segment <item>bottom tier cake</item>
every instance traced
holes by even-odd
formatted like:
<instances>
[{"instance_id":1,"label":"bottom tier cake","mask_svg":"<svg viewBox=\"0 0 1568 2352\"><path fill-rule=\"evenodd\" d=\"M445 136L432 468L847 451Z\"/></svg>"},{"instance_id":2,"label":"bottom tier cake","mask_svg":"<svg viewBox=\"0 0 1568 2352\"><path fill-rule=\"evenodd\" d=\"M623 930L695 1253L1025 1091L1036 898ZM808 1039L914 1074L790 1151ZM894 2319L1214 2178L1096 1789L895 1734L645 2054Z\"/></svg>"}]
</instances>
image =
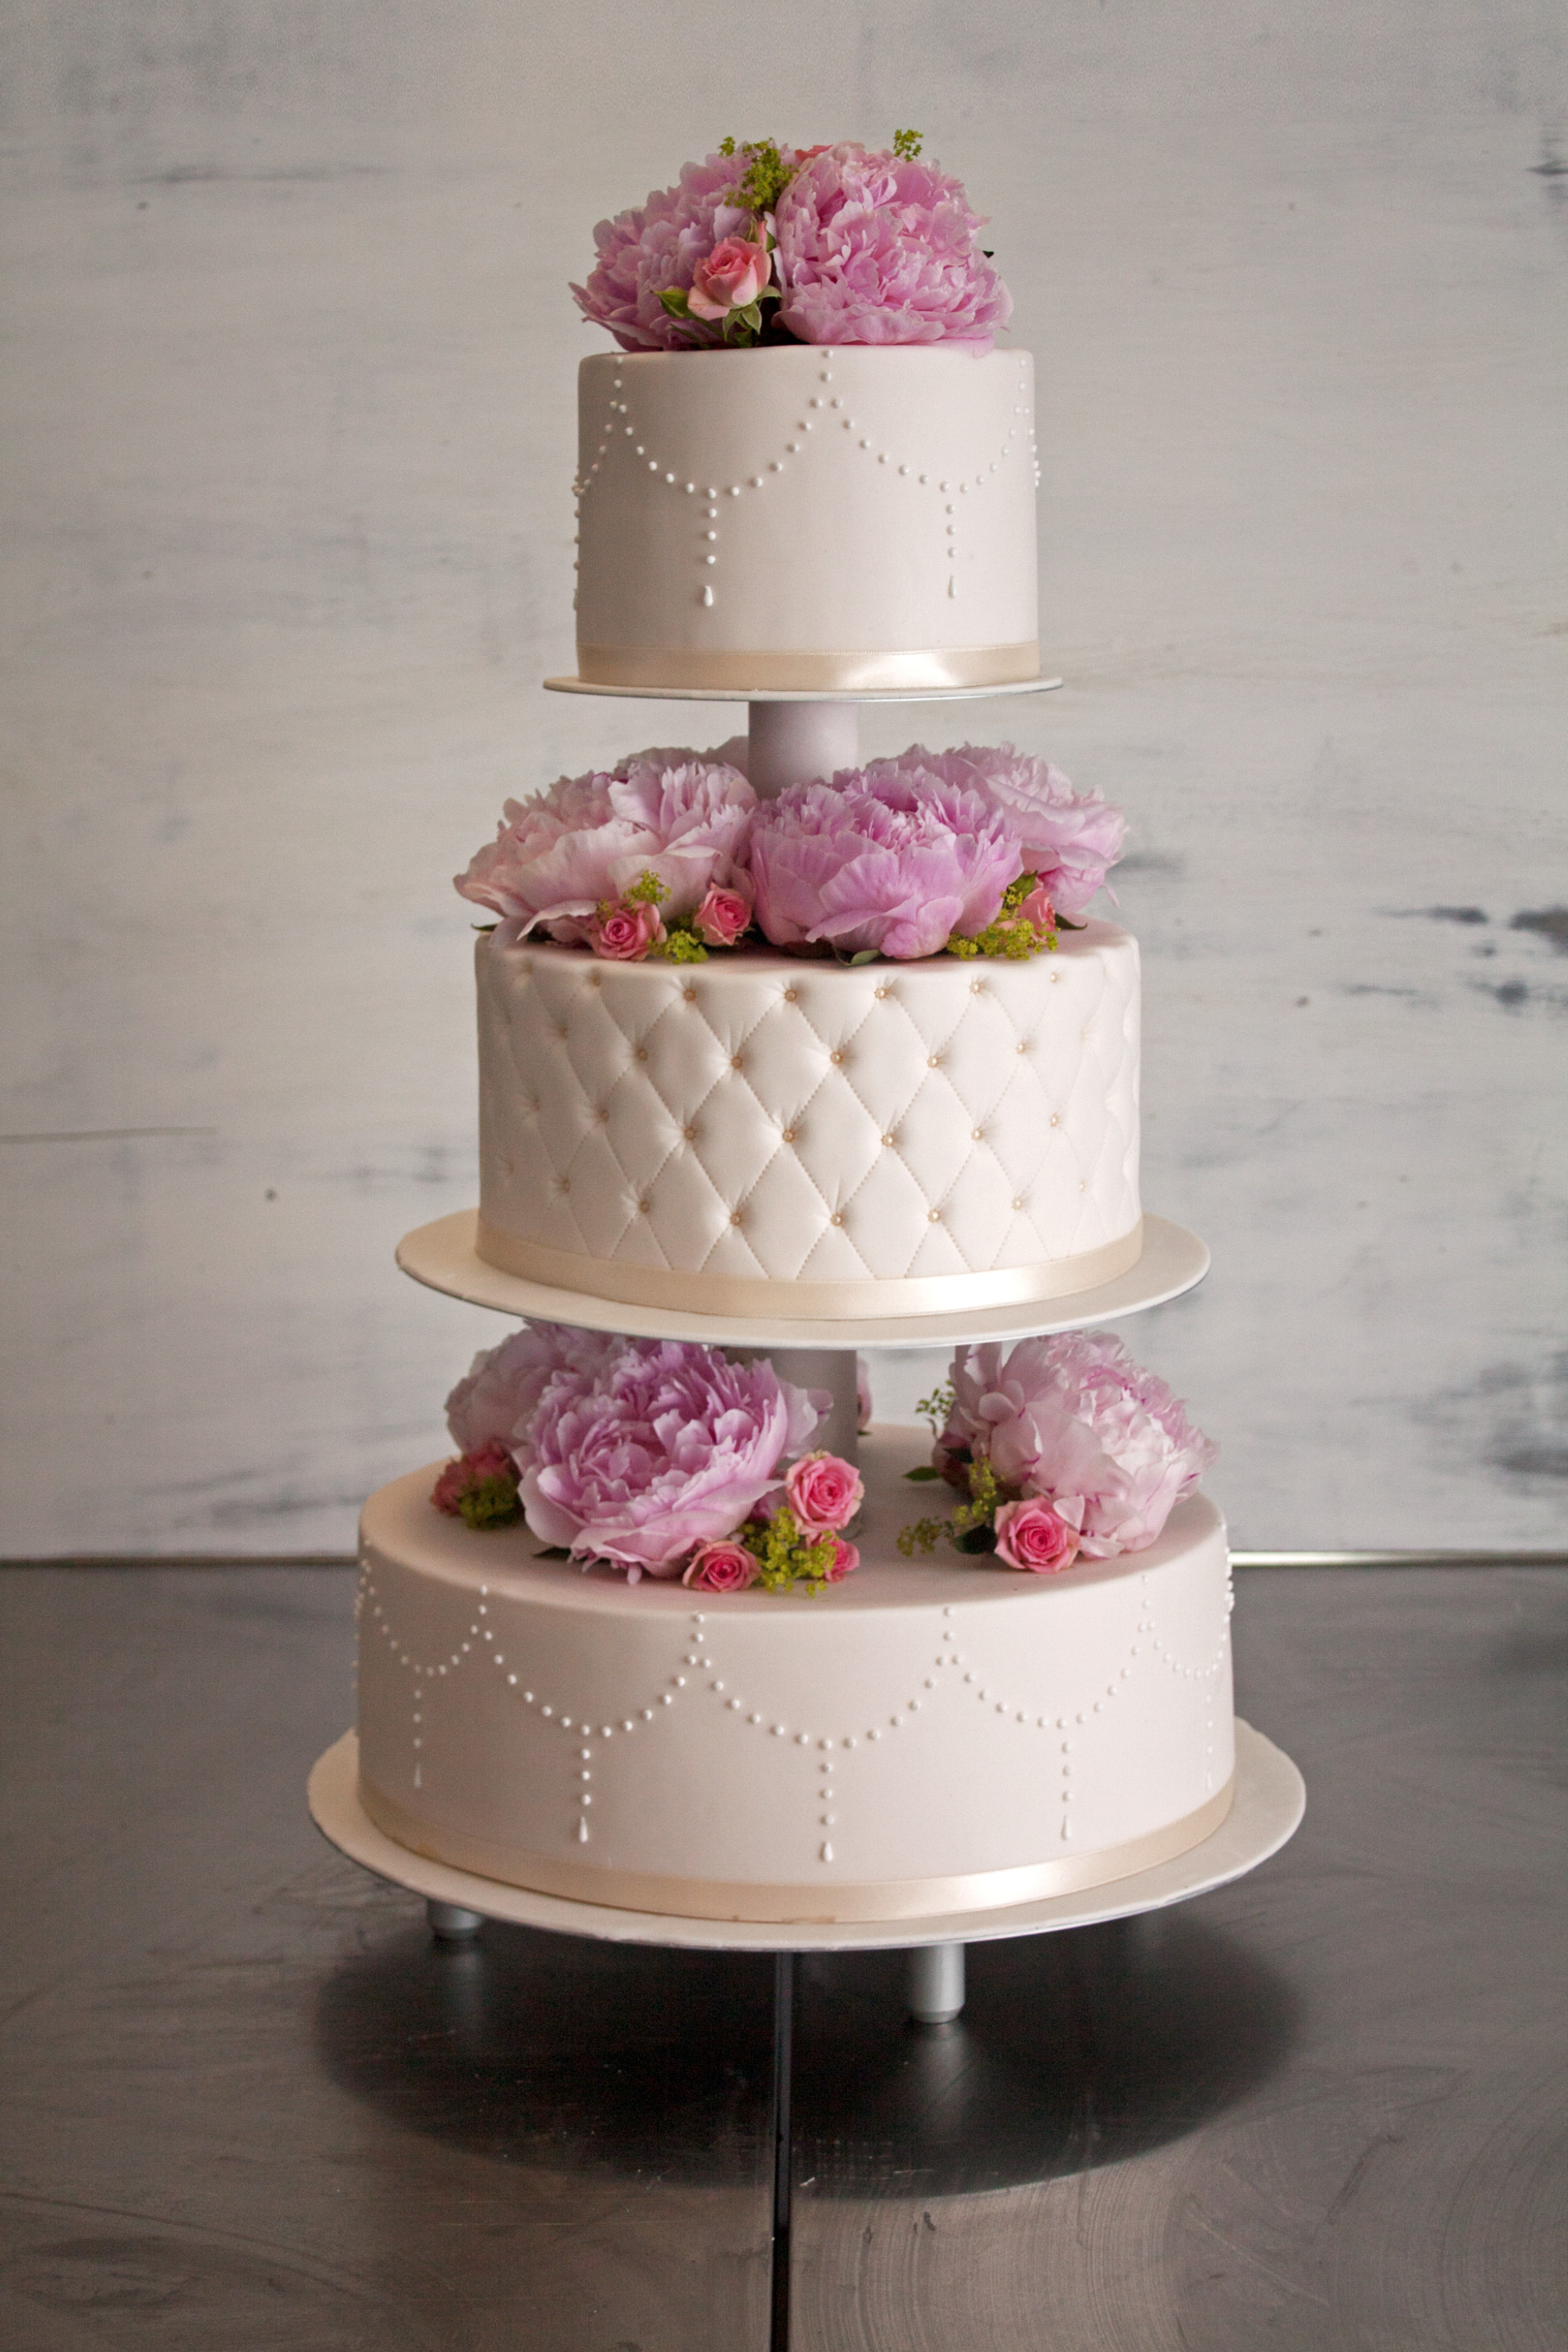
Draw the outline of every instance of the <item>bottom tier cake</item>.
<instances>
[{"instance_id":1,"label":"bottom tier cake","mask_svg":"<svg viewBox=\"0 0 1568 2352\"><path fill-rule=\"evenodd\" d=\"M861 1441L867 1497L855 1575L815 1598L756 1590L720 1597L543 1559L527 1527L478 1533L431 1507L432 1468L395 1480L372 1497L363 1515L359 1670L360 1796L366 1814L390 1836L420 1853L508 1884L613 1906L717 1919L791 1922L911 1918L1030 1901L1112 1881L1187 1851L1226 1818L1234 1770L1227 1551L1221 1516L1201 1494L1177 1504L1159 1540L1142 1551L1036 1578L952 1553L910 1561L897 1551L897 1531L930 1504L901 1475L930 1452L921 1432L883 1429Z\"/></svg>"}]
</instances>

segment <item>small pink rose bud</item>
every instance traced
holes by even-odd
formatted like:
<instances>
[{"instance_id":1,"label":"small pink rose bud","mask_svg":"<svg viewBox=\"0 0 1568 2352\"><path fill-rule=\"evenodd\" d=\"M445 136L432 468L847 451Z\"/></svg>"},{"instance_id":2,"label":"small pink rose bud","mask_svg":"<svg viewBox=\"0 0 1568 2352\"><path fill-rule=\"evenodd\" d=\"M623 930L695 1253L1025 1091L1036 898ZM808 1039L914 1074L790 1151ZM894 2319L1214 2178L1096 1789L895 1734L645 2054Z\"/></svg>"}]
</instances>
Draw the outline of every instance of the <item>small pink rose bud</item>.
<instances>
[{"instance_id":1,"label":"small pink rose bud","mask_svg":"<svg viewBox=\"0 0 1568 2352\"><path fill-rule=\"evenodd\" d=\"M1029 1497L1003 1505L995 1516L996 1556L1012 1569L1037 1574L1052 1574L1069 1567L1079 1552L1079 1533L1041 1497Z\"/></svg>"},{"instance_id":2,"label":"small pink rose bud","mask_svg":"<svg viewBox=\"0 0 1568 2352\"><path fill-rule=\"evenodd\" d=\"M710 886L691 920L703 942L711 947L731 948L751 924L752 899L749 883L742 887Z\"/></svg>"},{"instance_id":3,"label":"small pink rose bud","mask_svg":"<svg viewBox=\"0 0 1568 2352\"><path fill-rule=\"evenodd\" d=\"M823 1450L801 1455L791 1466L785 1477L785 1496L803 1535L809 1540L826 1532L837 1532L849 1523L864 1498L864 1484L854 1466Z\"/></svg>"},{"instance_id":4,"label":"small pink rose bud","mask_svg":"<svg viewBox=\"0 0 1568 2352\"><path fill-rule=\"evenodd\" d=\"M600 908L587 921L588 941L595 954L607 960L632 961L645 960L651 948L665 937L665 929L654 907L646 903L632 905L609 902Z\"/></svg>"},{"instance_id":5,"label":"small pink rose bud","mask_svg":"<svg viewBox=\"0 0 1568 2352\"><path fill-rule=\"evenodd\" d=\"M1044 884L1037 882L1036 887L1021 903L1016 911L1017 919L1027 922L1041 935L1049 935L1057 930L1057 915Z\"/></svg>"},{"instance_id":6,"label":"small pink rose bud","mask_svg":"<svg viewBox=\"0 0 1568 2352\"><path fill-rule=\"evenodd\" d=\"M731 310L753 304L768 283L772 273L772 257L764 244L736 236L724 239L698 265L687 297L690 314L709 321L722 321Z\"/></svg>"},{"instance_id":7,"label":"small pink rose bud","mask_svg":"<svg viewBox=\"0 0 1568 2352\"><path fill-rule=\"evenodd\" d=\"M830 1584L841 1581L857 1569L859 1563L859 1554L857 1547L840 1536L836 1536L834 1559L826 1574L826 1581Z\"/></svg>"},{"instance_id":8,"label":"small pink rose bud","mask_svg":"<svg viewBox=\"0 0 1568 2352\"><path fill-rule=\"evenodd\" d=\"M744 1590L754 1581L759 1572L757 1561L745 1547L730 1539L705 1544L698 1549L681 1576L683 1586L710 1592L726 1592Z\"/></svg>"}]
</instances>

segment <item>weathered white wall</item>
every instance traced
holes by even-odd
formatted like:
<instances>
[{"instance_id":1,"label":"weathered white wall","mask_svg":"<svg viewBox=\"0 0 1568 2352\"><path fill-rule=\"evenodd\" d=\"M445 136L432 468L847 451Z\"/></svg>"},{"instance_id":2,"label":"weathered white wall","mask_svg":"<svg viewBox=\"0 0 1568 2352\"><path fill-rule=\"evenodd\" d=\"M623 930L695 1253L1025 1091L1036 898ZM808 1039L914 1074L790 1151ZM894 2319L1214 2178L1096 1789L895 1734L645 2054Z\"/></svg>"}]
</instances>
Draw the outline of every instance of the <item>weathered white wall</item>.
<instances>
[{"instance_id":1,"label":"weathered white wall","mask_svg":"<svg viewBox=\"0 0 1568 2352\"><path fill-rule=\"evenodd\" d=\"M5 142L6 606L7 1476L3 1551L341 1549L367 1486L438 1448L440 1396L495 1323L397 1278L395 1238L474 1195L468 913L447 887L510 792L689 726L680 709L545 698L537 678L570 665L571 404L581 329L563 285L587 263L591 226L726 132L879 139L912 121L990 212L1020 331L1044 360L1046 637L1070 688L1042 705L879 716L873 748L1012 730L1127 804L1139 830L1121 898L1148 952L1147 1199L1212 1238L1210 1284L1130 1333L1225 1445L1216 1484L1247 1545L1550 1544L1562 1541L1564 1036L1568 937L1562 825L1568 227L1562 16L1547 0L1142 0L782 2L743 26L717 5L531 6L509 0L121 0L110 9L9 0Z\"/></svg>"}]
</instances>

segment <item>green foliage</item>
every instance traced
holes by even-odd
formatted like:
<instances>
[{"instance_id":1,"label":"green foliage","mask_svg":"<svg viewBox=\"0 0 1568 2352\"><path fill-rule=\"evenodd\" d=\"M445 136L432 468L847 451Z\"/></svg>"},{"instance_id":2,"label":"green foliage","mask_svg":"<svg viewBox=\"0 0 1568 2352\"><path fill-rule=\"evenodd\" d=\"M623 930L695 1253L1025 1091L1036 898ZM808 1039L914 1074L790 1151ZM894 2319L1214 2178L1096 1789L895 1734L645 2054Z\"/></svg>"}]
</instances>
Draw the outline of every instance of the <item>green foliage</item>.
<instances>
[{"instance_id":1,"label":"green foliage","mask_svg":"<svg viewBox=\"0 0 1568 2352\"><path fill-rule=\"evenodd\" d=\"M458 1498L458 1510L465 1523L472 1529L482 1531L515 1524L522 1516L517 1480L503 1474L496 1474L473 1481Z\"/></svg>"},{"instance_id":2,"label":"green foliage","mask_svg":"<svg viewBox=\"0 0 1568 2352\"><path fill-rule=\"evenodd\" d=\"M897 1540L898 1549L905 1558L913 1558L918 1554L929 1556L935 1549L937 1542L950 1532L950 1521L928 1517L900 1529Z\"/></svg>"},{"instance_id":3,"label":"green foliage","mask_svg":"<svg viewBox=\"0 0 1568 2352\"><path fill-rule=\"evenodd\" d=\"M681 320L689 320L690 316L688 289L678 287L662 290L658 297L661 303L670 316Z\"/></svg>"},{"instance_id":4,"label":"green foliage","mask_svg":"<svg viewBox=\"0 0 1568 2352\"><path fill-rule=\"evenodd\" d=\"M942 1474L933 1466L929 1465L921 1465L903 1473L906 1481L913 1483L926 1483L939 1481Z\"/></svg>"},{"instance_id":5,"label":"green foliage","mask_svg":"<svg viewBox=\"0 0 1568 2352\"><path fill-rule=\"evenodd\" d=\"M698 963L708 960L709 950L696 930L689 925L679 925L668 930L663 940L655 943L649 950L649 960L660 960L678 964Z\"/></svg>"},{"instance_id":6,"label":"green foliage","mask_svg":"<svg viewBox=\"0 0 1568 2352\"><path fill-rule=\"evenodd\" d=\"M727 156L742 155L748 163L735 188L728 193L730 200L759 215L773 211L794 174L795 167L784 163L777 141L768 140L742 142L738 148L732 137L721 143L720 152Z\"/></svg>"},{"instance_id":7,"label":"green foliage","mask_svg":"<svg viewBox=\"0 0 1568 2352\"><path fill-rule=\"evenodd\" d=\"M656 907L667 900L670 894L668 887L651 870L645 870L638 879L624 892L625 902L630 905L646 904Z\"/></svg>"},{"instance_id":8,"label":"green foliage","mask_svg":"<svg viewBox=\"0 0 1568 2352\"><path fill-rule=\"evenodd\" d=\"M893 153L901 160L915 160L921 154L923 143L922 134L913 130L897 130L894 134L893 144Z\"/></svg>"},{"instance_id":9,"label":"green foliage","mask_svg":"<svg viewBox=\"0 0 1568 2352\"><path fill-rule=\"evenodd\" d=\"M751 1521L741 1530L739 1539L758 1561L758 1581L767 1590L780 1591L804 1585L814 1596L826 1589L828 1574L836 1557L836 1538L829 1533L815 1539L805 1538L790 1507L782 1505L770 1519Z\"/></svg>"},{"instance_id":10,"label":"green foliage","mask_svg":"<svg viewBox=\"0 0 1568 2352\"><path fill-rule=\"evenodd\" d=\"M987 956L1005 960L1026 960L1043 950L1054 951L1058 944L1056 932L1042 933L1032 922L1019 919L1017 910L1037 885L1038 876L1025 872L1006 887L996 918L983 931L968 939L952 936L947 943L946 952L962 959Z\"/></svg>"},{"instance_id":11,"label":"green foliage","mask_svg":"<svg viewBox=\"0 0 1568 2352\"><path fill-rule=\"evenodd\" d=\"M940 1386L927 1398L919 1402L915 1410L931 1427L933 1439L939 1439L953 1411L955 1398L952 1383L949 1381Z\"/></svg>"}]
</instances>

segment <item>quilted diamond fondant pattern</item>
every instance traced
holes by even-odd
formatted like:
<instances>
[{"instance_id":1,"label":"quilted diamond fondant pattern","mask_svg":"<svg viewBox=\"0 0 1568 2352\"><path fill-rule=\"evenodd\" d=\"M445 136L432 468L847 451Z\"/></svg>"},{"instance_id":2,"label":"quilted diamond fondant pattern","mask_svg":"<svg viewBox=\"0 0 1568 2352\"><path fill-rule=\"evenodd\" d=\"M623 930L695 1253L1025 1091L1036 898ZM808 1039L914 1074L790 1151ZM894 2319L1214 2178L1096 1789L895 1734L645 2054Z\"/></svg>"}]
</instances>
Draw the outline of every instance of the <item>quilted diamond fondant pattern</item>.
<instances>
[{"instance_id":1,"label":"quilted diamond fondant pattern","mask_svg":"<svg viewBox=\"0 0 1568 2352\"><path fill-rule=\"evenodd\" d=\"M950 959L857 968L750 954L692 967L607 964L584 953L519 940L506 924L479 942L481 1215L500 1234L563 1252L636 1266L780 1280L882 1280L1025 1267L1099 1247L1128 1233L1138 1218L1139 974L1136 943L1111 925L1093 924L1029 963L974 965Z\"/></svg>"}]
</instances>

